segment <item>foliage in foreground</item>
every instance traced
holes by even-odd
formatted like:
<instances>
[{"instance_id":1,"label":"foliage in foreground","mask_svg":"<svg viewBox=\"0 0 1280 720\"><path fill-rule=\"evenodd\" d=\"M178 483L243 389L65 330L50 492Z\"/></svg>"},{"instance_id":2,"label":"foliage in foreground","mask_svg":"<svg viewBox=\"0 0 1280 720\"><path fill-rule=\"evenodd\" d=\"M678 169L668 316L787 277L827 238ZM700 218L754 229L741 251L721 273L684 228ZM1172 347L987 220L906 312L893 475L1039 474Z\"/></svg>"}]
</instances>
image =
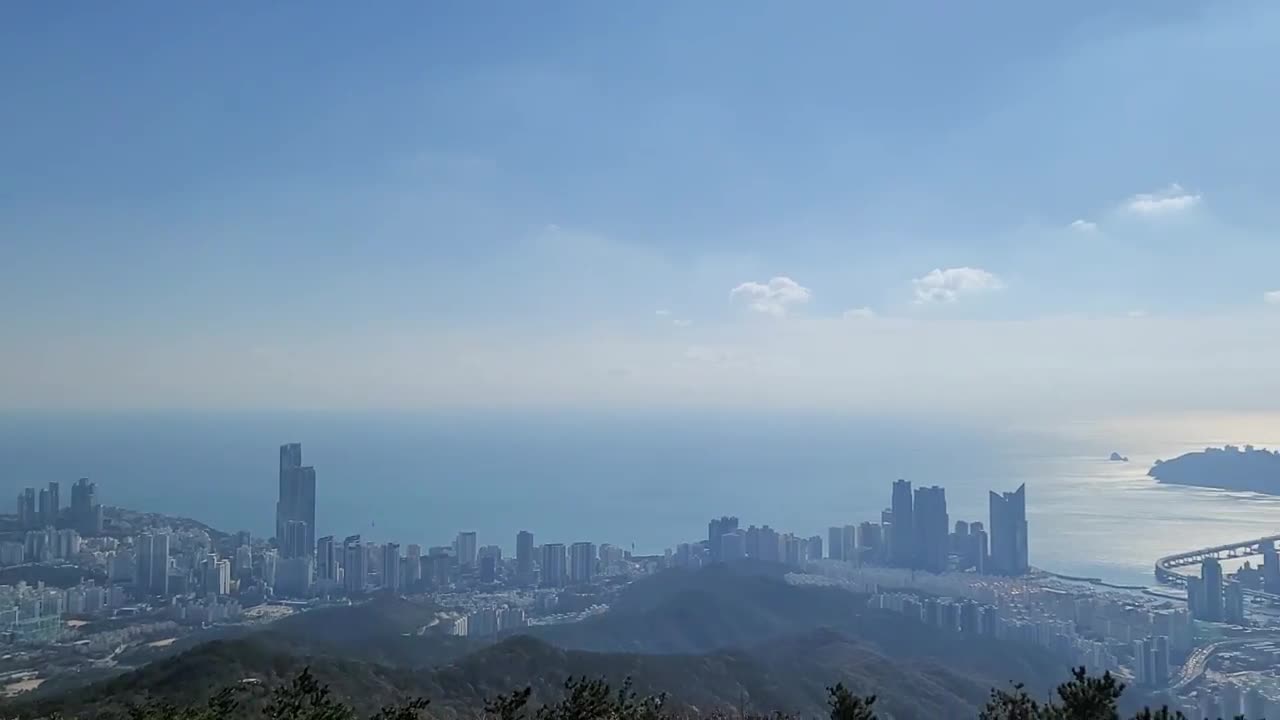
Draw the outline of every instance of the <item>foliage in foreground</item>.
<instances>
[{"instance_id":1,"label":"foliage in foreground","mask_svg":"<svg viewBox=\"0 0 1280 720\"><path fill-rule=\"evenodd\" d=\"M680 720L689 714L669 708L666 695L639 696L628 681L615 691L608 682L582 677L567 680L562 699L531 709L531 688L518 690L487 700L483 715L492 720ZM1019 684L1008 690L993 690L979 720L1120 720L1118 701L1126 688L1109 673L1092 677L1083 667L1073 670L1073 678L1057 688L1057 701L1040 703L1029 696ZM355 710L335 697L306 669L287 683L270 691L260 711L251 716L268 720L360 720ZM182 707L160 700L129 708L125 715L126 720L217 720L243 714L245 699L264 691L254 684L244 684L218 692L204 706ZM829 720L875 720L875 696L860 697L841 684L828 688ZM368 720L426 720L429 700L418 698L383 708ZM1132 716L1132 720L1186 720L1180 711L1146 709ZM749 717L745 720L793 720L794 716L778 713L772 716ZM739 715L720 712L712 716L721 720Z\"/></svg>"}]
</instances>

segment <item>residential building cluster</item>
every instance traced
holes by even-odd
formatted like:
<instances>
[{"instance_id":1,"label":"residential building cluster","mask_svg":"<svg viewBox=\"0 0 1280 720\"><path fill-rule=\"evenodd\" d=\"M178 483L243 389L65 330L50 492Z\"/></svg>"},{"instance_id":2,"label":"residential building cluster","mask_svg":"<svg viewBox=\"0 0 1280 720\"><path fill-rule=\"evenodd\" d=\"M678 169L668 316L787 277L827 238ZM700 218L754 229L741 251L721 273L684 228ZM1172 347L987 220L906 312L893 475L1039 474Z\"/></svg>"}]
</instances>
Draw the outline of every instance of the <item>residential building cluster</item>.
<instances>
[{"instance_id":1,"label":"residential building cluster","mask_svg":"<svg viewBox=\"0 0 1280 720\"><path fill-rule=\"evenodd\" d=\"M870 521L828 528L825 543L825 558L859 565L868 564L920 570L937 573L959 570L1014 576L1029 572L1025 485L1012 492L990 493L990 525L959 520L952 525L948 514L945 489L937 486L913 488L909 481L899 480L893 483L890 507L882 511L879 522ZM821 535L808 537L776 531L768 525L742 528L738 517L726 516L710 520L706 542L680 544L672 555L672 565L690 567L749 558L798 566L824 557L824 540Z\"/></svg>"}]
</instances>

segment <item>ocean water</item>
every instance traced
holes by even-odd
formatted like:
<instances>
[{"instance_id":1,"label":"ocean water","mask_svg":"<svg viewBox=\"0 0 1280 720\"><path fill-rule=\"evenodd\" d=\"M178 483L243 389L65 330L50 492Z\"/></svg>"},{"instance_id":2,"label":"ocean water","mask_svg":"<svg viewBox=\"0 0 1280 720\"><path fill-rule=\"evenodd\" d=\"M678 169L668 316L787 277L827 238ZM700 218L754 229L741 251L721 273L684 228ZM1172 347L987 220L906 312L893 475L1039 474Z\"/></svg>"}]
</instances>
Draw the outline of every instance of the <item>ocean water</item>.
<instances>
[{"instance_id":1,"label":"ocean water","mask_svg":"<svg viewBox=\"0 0 1280 720\"><path fill-rule=\"evenodd\" d=\"M896 477L946 487L951 518L987 521L987 490L1010 490L1027 483L1032 563L1046 569L1128 583L1152 583L1152 562L1163 553L1280 532L1280 498L1159 485L1145 475L1153 460L1224 442L1280 446L1280 421L1276 417L1215 415L1107 421L1011 430L912 418L855 418L767 412L658 414L340 413L12 413L0 415L0 492L12 499L21 487L87 476L97 482L104 503L194 517L222 529L268 534L273 524L279 444L301 441L305 461L318 469L317 535L361 533L372 540L447 545L459 530L477 530L480 544L498 544L511 553L518 529L532 530L538 542L591 540L652 552L702 537L712 515L736 514L742 521L825 538L825 527L878 519ZM1105 461L1112 449L1132 458L1128 465Z\"/></svg>"}]
</instances>

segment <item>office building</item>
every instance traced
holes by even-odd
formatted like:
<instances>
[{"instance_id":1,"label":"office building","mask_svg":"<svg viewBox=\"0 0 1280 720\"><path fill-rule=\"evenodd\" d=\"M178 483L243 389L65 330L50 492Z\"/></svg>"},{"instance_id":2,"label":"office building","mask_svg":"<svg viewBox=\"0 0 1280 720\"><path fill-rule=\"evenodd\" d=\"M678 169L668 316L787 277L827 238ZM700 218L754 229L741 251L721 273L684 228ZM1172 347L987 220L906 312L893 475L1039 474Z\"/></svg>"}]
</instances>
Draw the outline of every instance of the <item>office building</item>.
<instances>
[{"instance_id":1,"label":"office building","mask_svg":"<svg viewBox=\"0 0 1280 720\"><path fill-rule=\"evenodd\" d=\"M284 524L284 532L280 544L280 553L282 558L286 559L313 555L313 550L307 545L310 534L307 524L299 520L287 520Z\"/></svg>"},{"instance_id":2,"label":"office building","mask_svg":"<svg viewBox=\"0 0 1280 720\"><path fill-rule=\"evenodd\" d=\"M575 585L589 585L593 580L595 573L596 550L594 544L589 542L577 542L570 545L569 556L569 571L571 583Z\"/></svg>"},{"instance_id":3,"label":"office building","mask_svg":"<svg viewBox=\"0 0 1280 720\"><path fill-rule=\"evenodd\" d=\"M739 521L737 517L725 516L719 518L713 518L708 524L708 536L707 549L713 562L724 561L721 549L721 540L723 536L739 529Z\"/></svg>"},{"instance_id":4,"label":"office building","mask_svg":"<svg viewBox=\"0 0 1280 720\"><path fill-rule=\"evenodd\" d=\"M38 513L37 496L35 488L26 488L18 495L17 506L17 513L20 529L33 529L39 526L40 520Z\"/></svg>"},{"instance_id":5,"label":"office building","mask_svg":"<svg viewBox=\"0 0 1280 720\"><path fill-rule=\"evenodd\" d=\"M319 581L331 583L337 582L338 575L339 559L334 536L328 535L317 540L316 567L316 576Z\"/></svg>"},{"instance_id":6,"label":"office building","mask_svg":"<svg viewBox=\"0 0 1280 720\"><path fill-rule=\"evenodd\" d=\"M381 563L382 571L382 587L392 592L399 592L403 586L401 574L401 557L399 544L388 542L383 546Z\"/></svg>"},{"instance_id":7,"label":"office building","mask_svg":"<svg viewBox=\"0 0 1280 720\"><path fill-rule=\"evenodd\" d=\"M893 483L892 504L892 524L889 531L890 539L890 564L897 567L914 567L915 561L913 514L913 496L911 482L900 479Z\"/></svg>"},{"instance_id":8,"label":"office building","mask_svg":"<svg viewBox=\"0 0 1280 720\"><path fill-rule=\"evenodd\" d=\"M170 545L170 535L166 532L147 532L136 537L136 587L140 594L166 597L169 593L169 584L168 565Z\"/></svg>"},{"instance_id":9,"label":"office building","mask_svg":"<svg viewBox=\"0 0 1280 720\"><path fill-rule=\"evenodd\" d=\"M316 475L313 466L302 466L302 450L299 442L280 446L279 467L279 494L276 509L276 540L284 548L287 523L293 521L305 523L304 540L300 543L303 554L310 556L315 550Z\"/></svg>"},{"instance_id":10,"label":"office building","mask_svg":"<svg viewBox=\"0 0 1280 720\"><path fill-rule=\"evenodd\" d=\"M946 505L945 490L938 486L916 488L914 493L913 521L915 530L914 543L917 554L915 567L931 572L938 573L946 571L950 544L950 525Z\"/></svg>"},{"instance_id":11,"label":"office building","mask_svg":"<svg viewBox=\"0 0 1280 720\"><path fill-rule=\"evenodd\" d=\"M1025 485L1021 485L1016 491L999 494L993 492L989 493L990 525L990 554L987 571L994 574L1013 575L1024 575L1029 571L1028 540L1028 528L1026 518Z\"/></svg>"},{"instance_id":12,"label":"office building","mask_svg":"<svg viewBox=\"0 0 1280 720\"><path fill-rule=\"evenodd\" d=\"M516 568L517 578L520 583L525 585L532 584L534 577L534 536L532 532L523 530L518 532L516 539Z\"/></svg>"},{"instance_id":13,"label":"office building","mask_svg":"<svg viewBox=\"0 0 1280 720\"><path fill-rule=\"evenodd\" d=\"M541 587L556 588L564 587L567 579L566 564L566 547L561 543L551 543L542 545L541 558Z\"/></svg>"},{"instance_id":14,"label":"office building","mask_svg":"<svg viewBox=\"0 0 1280 720\"><path fill-rule=\"evenodd\" d=\"M1203 582L1205 603L1201 619L1211 621L1222 621L1224 617L1223 609L1224 605L1224 585L1221 564L1216 558L1209 557L1204 560L1201 567L1201 578Z\"/></svg>"},{"instance_id":15,"label":"office building","mask_svg":"<svg viewBox=\"0 0 1280 720\"><path fill-rule=\"evenodd\" d=\"M478 549L476 532L472 531L464 531L457 534L454 549L459 565L462 569L472 569L476 567L477 563L477 553Z\"/></svg>"},{"instance_id":16,"label":"office building","mask_svg":"<svg viewBox=\"0 0 1280 720\"><path fill-rule=\"evenodd\" d=\"M364 593L368 573L366 552L359 534L346 537L343 544L343 563L344 587L348 593Z\"/></svg>"}]
</instances>

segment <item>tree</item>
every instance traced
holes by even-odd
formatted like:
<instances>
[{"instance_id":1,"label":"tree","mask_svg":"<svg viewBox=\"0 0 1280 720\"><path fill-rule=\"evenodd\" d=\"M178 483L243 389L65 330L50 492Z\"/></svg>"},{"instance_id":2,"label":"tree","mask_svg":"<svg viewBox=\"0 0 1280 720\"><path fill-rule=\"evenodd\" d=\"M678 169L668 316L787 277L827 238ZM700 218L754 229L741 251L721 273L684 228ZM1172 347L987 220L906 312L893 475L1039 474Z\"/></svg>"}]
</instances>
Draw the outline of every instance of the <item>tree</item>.
<instances>
[{"instance_id":1,"label":"tree","mask_svg":"<svg viewBox=\"0 0 1280 720\"><path fill-rule=\"evenodd\" d=\"M875 720L876 717L872 709L876 699L874 695L863 697L855 695L845 687L841 682L835 686L827 688L829 697L828 702L830 709L830 720Z\"/></svg>"}]
</instances>

